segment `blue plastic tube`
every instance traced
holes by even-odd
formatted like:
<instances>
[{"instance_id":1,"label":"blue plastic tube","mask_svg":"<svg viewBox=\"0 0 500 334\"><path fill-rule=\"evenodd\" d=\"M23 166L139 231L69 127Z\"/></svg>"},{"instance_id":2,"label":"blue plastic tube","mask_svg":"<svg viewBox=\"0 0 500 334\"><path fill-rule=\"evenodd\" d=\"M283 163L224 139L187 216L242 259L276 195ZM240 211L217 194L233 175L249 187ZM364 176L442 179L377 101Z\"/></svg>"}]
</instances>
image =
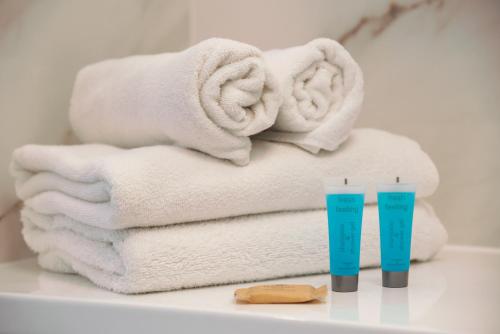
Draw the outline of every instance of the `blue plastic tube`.
<instances>
[{"instance_id":1,"label":"blue plastic tube","mask_svg":"<svg viewBox=\"0 0 500 334\"><path fill-rule=\"evenodd\" d=\"M325 185L328 219L329 241L330 269L332 284L332 290L338 292L350 292L357 291L358 285L361 234L363 209L364 205L364 187L357 185L348 185L346 178L344 184L334 180L327 181Z\"/></svg>"},{"instance_id":2,"label":"blue plastic tube","mask_svg":"<svg viewBox=\"0 0 500 334\"><path fill-rule=\"evenodd\" d=\"M408 277L409 273L413 215L415 199L415 194L416 186L413 184L393 183L395 184L382 184L377 186L378 207L379 215L382 276L383 286L391 288L400 288L408 286Z\"/></svg>"}]
</instances>

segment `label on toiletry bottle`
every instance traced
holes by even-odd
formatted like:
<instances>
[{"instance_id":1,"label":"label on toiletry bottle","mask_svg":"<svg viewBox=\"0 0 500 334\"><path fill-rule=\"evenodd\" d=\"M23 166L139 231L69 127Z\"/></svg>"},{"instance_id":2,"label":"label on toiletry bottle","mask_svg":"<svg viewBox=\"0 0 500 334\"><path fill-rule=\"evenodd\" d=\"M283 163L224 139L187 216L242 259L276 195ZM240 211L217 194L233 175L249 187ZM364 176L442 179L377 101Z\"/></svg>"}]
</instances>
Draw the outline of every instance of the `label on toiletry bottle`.
<instances>
[{"instance_id":1,"label":"label on toiletry bottle","mask_svg":"<svg viewBox=\"0 0 500 334\"><path fill-rule=\"evenodd\" d=\"M344 193L342 194L327 194L326 196L329 227L330 267L331 274L339 276L348 276L357 275L359 271L360 243L361 236L362 218L364 202L364 193Z\"/></svg>"},{"instance_id":2,"label":"label on toiletry bottle","mask_svg":"<svg viewBox=\"0 0 500 334\"><path fill-rule=\"evenodd\" d=\"M381 241L381 263L383 271L394 271L399 272L404 271L408 271L410 266L410 257L413 215L415 196L415 192L379 192L378 195L379 220Z\"/></svg>"}]
</instances>

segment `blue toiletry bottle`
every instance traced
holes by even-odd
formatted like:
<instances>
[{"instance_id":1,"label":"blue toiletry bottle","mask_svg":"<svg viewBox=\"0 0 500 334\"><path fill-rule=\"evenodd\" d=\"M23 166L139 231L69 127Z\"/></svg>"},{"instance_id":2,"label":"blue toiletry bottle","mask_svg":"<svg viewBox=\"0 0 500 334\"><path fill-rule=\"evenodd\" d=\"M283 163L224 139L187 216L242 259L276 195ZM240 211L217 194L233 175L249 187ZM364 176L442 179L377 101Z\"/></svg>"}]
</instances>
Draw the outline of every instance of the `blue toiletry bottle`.
<instances>
[{"instance_id":1,"label":"blue toiletry bottle","mask_svg":"<svg viewBox=\"0 0 500 334\"><path fill-rule=\"evenodd\" d=\"M407 287L409 274L413 216L415 200L415 194L416 188L415 184L405 183L399 183L399 177L396 177L396 183L390 184L381 184L377 186L380 235L381 264L382 268L382 281L384 287L395 288Z\"/></svg>"},{"instance_id":2,"label":"blue toiletry bottle","mask_svg":"<svg viewBox=\"0 0 500 334\"><path fill-rule=\"evenodd\" d=\"M358 281L360 254L362 219L364 203L364 187L359 185L349 185L347 179L330 179L325 182L326 201L328 218L330 267L332 283L332 290L338 292L350 292L357 291L358 287Z\"/></svg>"}]
</instances>

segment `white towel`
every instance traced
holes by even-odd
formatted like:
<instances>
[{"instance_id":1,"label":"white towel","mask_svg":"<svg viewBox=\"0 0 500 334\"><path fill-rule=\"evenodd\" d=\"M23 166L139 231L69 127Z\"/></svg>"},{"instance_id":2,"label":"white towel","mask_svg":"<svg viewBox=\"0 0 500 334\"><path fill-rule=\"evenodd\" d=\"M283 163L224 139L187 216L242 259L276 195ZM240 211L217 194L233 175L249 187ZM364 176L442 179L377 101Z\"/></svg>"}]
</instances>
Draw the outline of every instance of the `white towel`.
<instances>
[{"instance_id":1,"label":"white towel","mask_svg":"<svg viewBox=\"0 0 500 334\"><path fill-rule=\"evenodd\" d=\"M361 177L368 186L366 203L376 203L375 183L400 176L402 182L411 181L417 183L417 197L423 197L433 194L438 184L438 173L432 161L415 142L407 138L372 129L357 129L338 151L311 155L292 145L260 141L256 141L252 153L252 164L242 168L197 152L170 146L158 146L127 150L101 145L51 146L28 145L14 151L11 172L15 176L17 193L27 206L41 213L63 215L86 224L104 228L117 229L126 227L164 225L267 212L324 208L323 180L327 177Z\"/></svg>"},{"instance_id":2,"label":"white towel","mask_svg":"<svg viewBox=\"0 0 500 334\"><path fill-rule=\"evenodd\" d=\"M281 50L272 50L264 53L264 57L270 69L277 79L279 83L284 102L281 107L276 122L272 128L258 135L262 139L293 143L311 152L316 153L320 150L334 151L346 139L361 109L364 94L363 85L363 77L361 69L342 45L333 40L323 38L314 40L305 45Z\"/></svg>"},{"instance_id":3,"label":"white towel","mask_svg":"<svg viewBox=\"0 0 500 334\"><path fill-rule=\"evenodd\" d=\"M139 56L108 60L85 67L78 74L71 101L70 116L71 125L79 139L88 143L98 142L124 147L135 147L158 144L173 144L198 150L219 158L228 159L239 165L248 164L251 143L248 137L269 127L274 123L281 100L275 81L265 66L261 53L257 48L239 42L223 39L209 39L181 52Z\"/></svg>"},{"instance_id":4,"label":"white towel","mask_svg":"<svg viewBox=\"0 0 500 334\"><path fill-rule=\"evenodd\" d=\"M140 228L114 231L95 228L72 221L66 218L40 215L28 209L23 209L22 216L24 224L23 234L28 244L39 256L39 264L46 269L61 272L76 272L88 278L99 286L122 293L136 293L168 290L262 280L290 276L323 273L329 271L327 216L324 210L254 215L209 222L178 225L159 228ZM431 207L422 202L415 206L411 258L424 261L432 257L446 241L447 235ZM361 267L376 266L380 264L378 214L376 205L364 206L361 251Z\"/></svg>"}]
</instances>

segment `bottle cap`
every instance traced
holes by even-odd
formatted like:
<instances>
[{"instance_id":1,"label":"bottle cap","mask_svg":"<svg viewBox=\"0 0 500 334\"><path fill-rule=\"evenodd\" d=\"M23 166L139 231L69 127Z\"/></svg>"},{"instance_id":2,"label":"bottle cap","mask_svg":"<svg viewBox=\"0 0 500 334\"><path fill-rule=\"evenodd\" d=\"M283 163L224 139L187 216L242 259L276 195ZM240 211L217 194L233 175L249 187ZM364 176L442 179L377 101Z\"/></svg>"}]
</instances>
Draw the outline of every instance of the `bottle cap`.
<instances>
[{"instance_id":1,"label":"bottle cap","mask_svg":"<svg viewBox=\"0 0 500 334\"><path fill-rule=\"evenodd\" d=\"M363 184L359 182L359 178L354 184L350 178L338 178L332 177L334 178L326 178L324 181L324 189L327 194L333 193L346 194L357 194L365 192L365 188Z\"/></svg>"},{"instance_id":2,"label":"bottle cap","mask_svg":"<svg viewBox=\"0 0 500 334\"><path fill-rule=\"evenodd\" d=\"M339 292L353 292L358 290L358 275L346 276L331 275L332 287L332 291Z\"/></svg>"},{"instance_id":3,"label":"bottle cap","mask_svg":"<svg viewBox=\"0 0 500 334\"><path fill-rule=\"evenodd\" d=\"M407 271L402 272L386 271L382 271L382 282L383 287L392 288L403 288L408 286L408 280L409 272Z\"/></svg>"}]
</instances>

